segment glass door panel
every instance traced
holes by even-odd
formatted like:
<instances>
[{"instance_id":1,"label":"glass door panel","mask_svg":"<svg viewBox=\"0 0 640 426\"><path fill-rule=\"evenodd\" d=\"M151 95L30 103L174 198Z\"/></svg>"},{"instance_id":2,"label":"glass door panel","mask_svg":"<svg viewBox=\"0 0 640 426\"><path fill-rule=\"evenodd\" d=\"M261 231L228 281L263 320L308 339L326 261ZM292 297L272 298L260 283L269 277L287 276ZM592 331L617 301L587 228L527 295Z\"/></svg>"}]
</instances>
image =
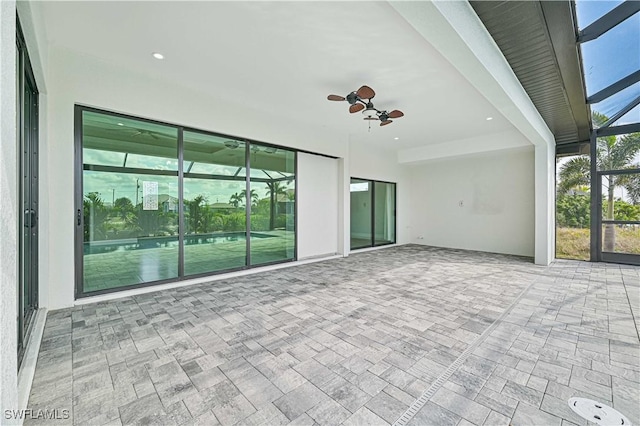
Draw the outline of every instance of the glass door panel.
<instances>
[{"instance_id":1,"label":"glass door panel","mask_svg":"<svg viewBox=\"0 0 640 426\"><path fill-rule=\"evenodd\" d=\"M374 182L374 195L375 199L374 206L374 237L375 235L374 245L382 245L395 243L395 184L380 182Z\"/></svg>"},{"instance_id":2,"label":"glass door panel","mask_svg":"<svg viewBox=\"0 0 640 426\"><path fill-rule=\"evenodd\" d=\"M283 149L251 143L249 153L250 179L249 196L245 190L241 195L245 203L250 203L250 221L251 225L250 240L250 261L251 265L263 264L295 259L295 230L296 226L295 215L296 210L295 206L296 198L295 177L296 169L295 152Z\"/></svg>"},{"instance_id":3,"label":"glass door panel","mask_svg":"<svg viewBox=\"0 0 640 426\"><path fill-rule=\"evenodd\" d=\"M247 268L254 266L296 260L296 152L286 149L167 124L76 106L76 141L78 150L76 251L77 255L76 292L77 297L120 290L136 286Z\"/></svg>"},{"instance_id":4,"label":"glass door panel","mask_svg":"<svg viewBox=\"0 0 640 426\"><path fill-rule=\"evenodd\" d=\"M153 123L83 110L82 122L83 171L82 175L83 257L83 272L82 293L89 293L174 278L178 278L179 234L178 192L178 147L177 128Z\"/></svg>"},{"instance_id":5,"label":"glass door panel","mask_svg":"<svg viewBox=\"0 0 640 426\"><path fill-rule=\"evenodd\" d=\"M246 214L245 201L241 194L246 193L246 175L245 171L246 153L246 146L244 142L201 133L185 131L183 135L184 141L184 223L185 227L184 244L184 275L204 274L224 270L241 268L247 265L246 246Z\"/></svg>"},{"instance_id":6,"label":"glass door panel","mask_svg":"<svg viewBox=\"0 0 640 426\"><path fill-rule=\"evenodd\" d=\"M18 155L19 183L18 220L18 263L19 267L17 285L17 346L18 364L20 368L33 323L34 315L38 307L38 218L39 214L38 181L38 157L39 111L38 90L34 79L19 22L17 22L16 45L16 144Z\"/></svg>"},{"instance_id":7,"label":"glass door panel","mask_svg":"<svg viewBox=\"0 0 640 426\"><path fill-rule=\"evenodd\" d=\"M350 231L351 241L350 248L354 249L372 246L372 210L373 186L371 181L356 179L351 178L350 187Z\"/></svg>"}]
</instances>

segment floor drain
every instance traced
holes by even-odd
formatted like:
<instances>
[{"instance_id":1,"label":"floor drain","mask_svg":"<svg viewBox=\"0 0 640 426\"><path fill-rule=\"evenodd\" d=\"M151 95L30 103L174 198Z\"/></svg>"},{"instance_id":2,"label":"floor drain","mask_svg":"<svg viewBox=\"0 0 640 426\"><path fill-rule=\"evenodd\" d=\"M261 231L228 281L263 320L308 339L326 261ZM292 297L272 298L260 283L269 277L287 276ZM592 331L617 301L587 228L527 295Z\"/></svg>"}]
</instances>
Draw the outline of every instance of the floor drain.
<instances>
[{"instance_id":1,"label":"floor drain","mask_svg":"<svg viewBox=\"0 0 640 426\"><path fill-rule=\"evenodd\" d=\"M571 409L583 418L599 425L631 425L630 421L622 414L613 408L593 400L575 397L569 399L568 403Z\"/></svg>"}]
</instances>

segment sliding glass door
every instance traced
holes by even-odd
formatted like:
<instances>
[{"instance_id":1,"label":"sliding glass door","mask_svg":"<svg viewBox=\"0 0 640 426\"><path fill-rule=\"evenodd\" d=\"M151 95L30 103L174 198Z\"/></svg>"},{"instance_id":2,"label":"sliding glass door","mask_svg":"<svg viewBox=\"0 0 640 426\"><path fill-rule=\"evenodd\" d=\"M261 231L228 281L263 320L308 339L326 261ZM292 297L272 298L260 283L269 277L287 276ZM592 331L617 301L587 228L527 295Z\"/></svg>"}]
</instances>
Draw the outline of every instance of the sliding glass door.
<instances>
[{"instance_id":1,"label":"sliding glass door","mask_svg":"<svg viewBox=\"0 0 640 426\"><path fill-rule=\"evenodd\" d=\"M375 220L374 225L374 245L394 244L396 239L395 232L395 202L396 198L395 193L395 184L383 182L374 182L374 216Z\"/></svg>"},{"instance_id":2,"label":"sliding glass door","mask_svg":"<svg viewBox=\"0 0 640 426\"><path fill-rule=\"evenodd\" d=\"M246 201L244 195L246 191L246 144L242 141L189 131L184 131L184 138L184 271L185 275L196 275L241 268L247 266L246 223Z\"/></svg>"},{"instance_id":3,"label":"sliding glass door","mask_svg":"<svg viewBox=\"0 0 640 426\"><path fill-rule=\"evenodd\" d=\"M87 293L155 281L178 278L178 134L177 129L159 124L87 111L82 111L82 156L83 160L82 181L82 212L78 211L78 220L82 215L83 231L83 292Z\"/></svg>"},{"instance_id":4,"label":"sliding glass door","mask_svg":"<svg viewBox=\"0 0 640 426\"><path fill-rule=\"evenodd\" d=\"M351 249L370 247L373 245L372 236L372 220L373 212L372 208L373 202L373 186L371 181L351 178L350 187L350 223Z\"/></svg>"},{"instance_id":5,"label":"sliding glass door","mask_svg":"<svg viewBox=\"0 0 640 426\"><path fill-rule=\"evenodd\" d=\"M249 267L295 259L295 197L296 151L186 128L77 106L76 110L77 198L76 238L77 250L76 295L80 297Z\"/></svg>"},{"instance_id":6,"label":"sliding glass door","mask_svg":"<svg viewBox=\"0 0 640 426\"><path fill-rule=\"evenodd\" d=\"M351 202L350 206L351 250L395 243L396 239L396 184L392 183L352 178L350 186L350 196Z\"/></svg>"},{"instance_id":7,"label":"sliding glass door","mask_svg":"<svg viewBox=\"0 0 640 426\"><path fill-rule=\"evenodd\" d=\"M251 201L250 206L251 213L250 217L251 227L250 237L251 245L250 258L253 265L272 263L295 258L295 152L273 147L252 145L249 153L250 175L250 187L249 192Z\"/></svg>"},{"instance_id":8,"label":"sliding glass door","mask_svg":"<svg viewBox=\"0 0 640 426\"><path fill-rule=\"evenodd\" d=\"M17 334L18 364L20 367L38 306L38 234L39 198L38 194L39 124L39 94L31 67L28 53L19 22L17 22L16 43L16 144L18 156L19 180L18 242L19 246L18 259L17 305L18 315Z\"/></svg>"}]
</instances>

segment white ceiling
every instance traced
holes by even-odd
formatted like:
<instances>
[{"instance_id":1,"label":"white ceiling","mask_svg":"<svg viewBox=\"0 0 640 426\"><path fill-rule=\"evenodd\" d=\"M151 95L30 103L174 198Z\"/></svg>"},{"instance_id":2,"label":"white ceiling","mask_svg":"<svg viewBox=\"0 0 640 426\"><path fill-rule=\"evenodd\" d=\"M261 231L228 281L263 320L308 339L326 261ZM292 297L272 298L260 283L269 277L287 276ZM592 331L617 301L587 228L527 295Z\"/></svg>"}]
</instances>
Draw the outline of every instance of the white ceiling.
<instances>
[{"instance_id":1,"label":"white ceiling","mask_svg":"<svg viewBox=\"0 0 640 426\"><path fill-rule=\"evenodd\" d=\"M209 93L213 97L243 103L281 115L284 119L311 122L323 121L327 127L387 148L408 148L506 131L515 129L466 79L385 2L54 2L41 3L48 38L51 43L94 56L133 71L157 75L187 87ZM328 102L325 97L331 93L344 95L364 84L371 86L377 94L373 102L378 109L401 109L406 115L383 129L375 122L370 131L361 114L348 114L348 103ZM160 52L166 56L162 62L152 58L152 52Z\"/></svg>"}]
</instances>

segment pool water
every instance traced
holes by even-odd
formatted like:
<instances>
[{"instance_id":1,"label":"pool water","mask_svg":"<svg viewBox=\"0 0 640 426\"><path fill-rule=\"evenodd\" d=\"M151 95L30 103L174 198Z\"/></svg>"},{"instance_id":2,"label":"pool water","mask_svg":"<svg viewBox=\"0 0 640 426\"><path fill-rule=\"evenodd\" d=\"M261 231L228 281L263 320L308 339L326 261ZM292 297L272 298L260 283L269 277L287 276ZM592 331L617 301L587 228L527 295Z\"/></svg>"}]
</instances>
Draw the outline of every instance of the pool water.
<instances>
[{"instance_id":1,"label":"pool water","mask_svg":"<svg viewBox=\"0 0 640 426\"><path fill-rule=\"evenodd\" d=\"M97 241L84 243L84 254L94 254L107 253L116 251L139 250L157 248L171 248L178 247L179 242L177 236L160 236L158 237L142 237L126 239ZM220 244L246 241L246 233L224 233L219 235L205 234L192 234L184 236L185 245L216 244ZM256 239L271 238L277 236L267 234L251 233L251 238Z\"/></svg>"}]
</instances>

